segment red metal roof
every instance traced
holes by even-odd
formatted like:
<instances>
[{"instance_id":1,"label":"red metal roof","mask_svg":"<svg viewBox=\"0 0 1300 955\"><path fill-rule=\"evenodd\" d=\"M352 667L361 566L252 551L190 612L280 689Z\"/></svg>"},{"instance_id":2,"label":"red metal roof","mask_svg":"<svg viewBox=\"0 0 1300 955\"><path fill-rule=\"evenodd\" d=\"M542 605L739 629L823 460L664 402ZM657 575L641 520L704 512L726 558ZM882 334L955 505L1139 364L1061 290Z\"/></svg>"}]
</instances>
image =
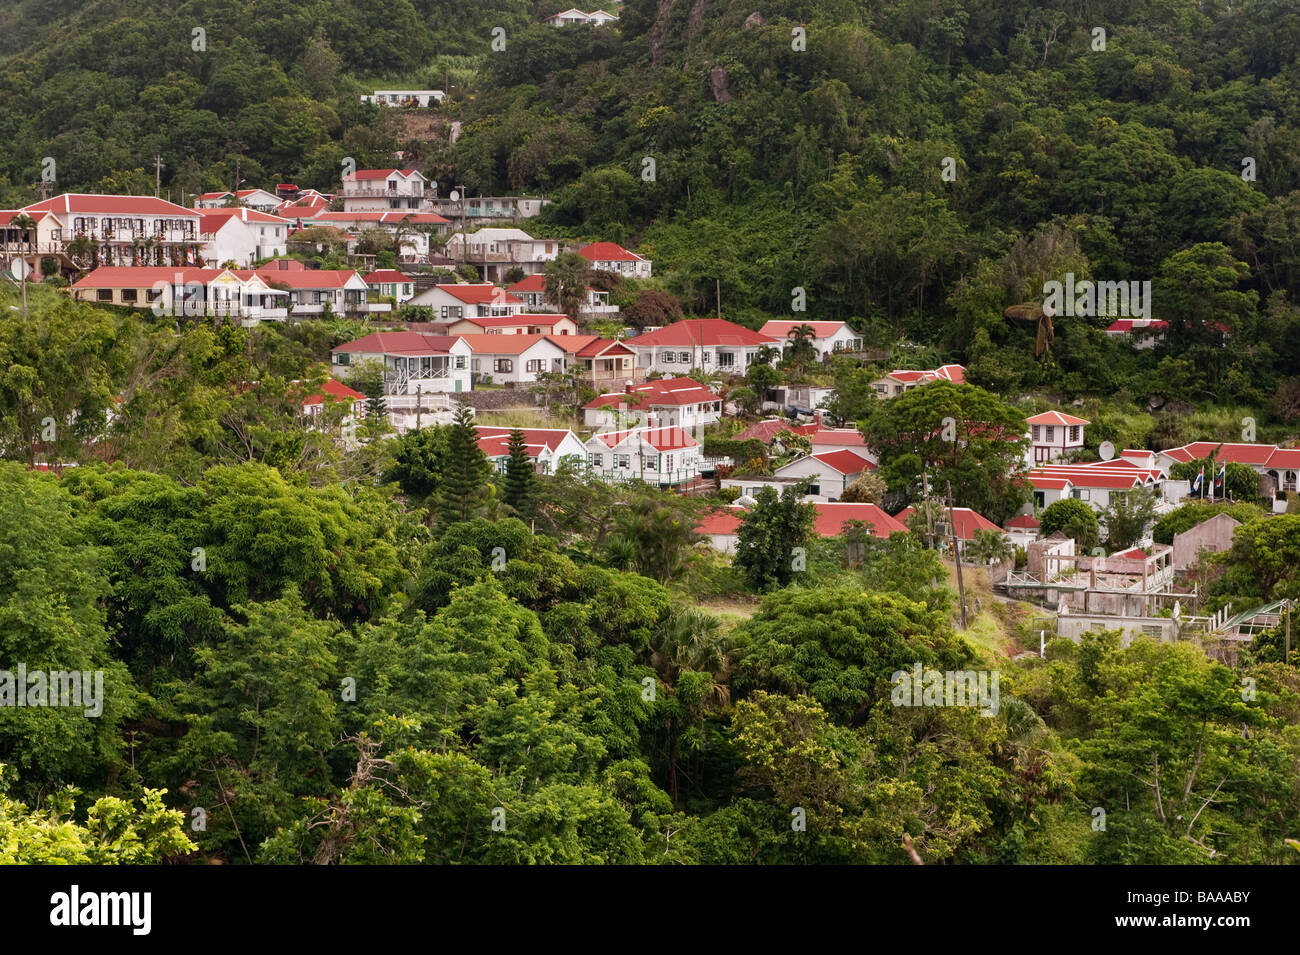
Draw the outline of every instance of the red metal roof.
<instances>
[{"instance_id":1,"label":"red metal roof","mask_svg":"<svg viewBox=\"0 0 1300 955\"><path fill-rule=\"evenodd\" d=\"M330 377L322 384L322 391L341 401L365 401L365 395ZM323 403L323 394L317 393L304 400L304 405L309 406Z\"/></svg>"},{"instance_id":2,"label":"red metal roof","mask_svg":"<svg viewBox=\"0 0 1300 955\"><path fill-rule=\"evenodd\" d=\"M542 334L463 334L457 336L466 342L474 354L519 355L538 344L544 341L563 349L550 335Z\"/></svg>"},{"instance_id":3,"label":"red metal roof","mask_svg":"<svg viewBox=\"0 0 1300 955\"><path fill-rule=\"evenodd\" d=\"M722 319L691 319L676 322L653 332L647 333L628 340L629 346L638 347L679 346L683 347L696 346L710 347L721 346L755 347L778 344L778 340Z\"/></svg>"},{"instance_id":4,"label":"red metal roof","mask_svg":"<svg viewBox=\"0 0 1300 955\"><path fill-rule=\"evenodd\" d=\"M865 471L874 470L877 466L860 455L848 450L836 450L838 451L825 452L814 454L812 457L832 468L839 473L845 475L855 475Z\"/></svg>"},{"instance_id":5,"label":"red metal roof","mask_svg":"<svg viewBox=\"0 0 1300 955\"><path fill-rule=\"evenodd\" d=\"M195 282L206 284L225 272L223 268L167 267L146 266L136 267L100 266L73 284L71 288L142 288L151 287L158 282L174 285Z\"/></svg>"},{"instance_id":6,"label":"red metal roof","mask_svg":"<svg viewBox=\"0 0 1300 955\"><path fill-rule=\"evenodd\" d=\"M182 217L198 218L199 212L155 197L90 194L69 194L61 195L23 207L28 212L43 211L57 213Z\"/></svg>"},{"instance_id":7,"label":"red metal roof","mask_svg":"<svg viewBox=\"0 0 1300 955\"><path fill-rule=\"evenodd\" d=\"M849 522L860 521L871 525L871 535L878 538L886 538L896 533L907 533L907 528L903 524L874 504L850 502L817 502L812 505L816 512L813 529L820 537L838 537L844 533L844 525ZM704 517L695 528L698 533L709 535L737 535L745 509L741 506L733 506L726 509L715 510Z\"/></svg>"},{"instance_id":8,"label":"red metal roof","mask_svg":"<svg viewBox=\"0 0 1300 955\"><path fill-rule=\"evenodd\" d=\"M845 326L845 322L833 321L801 321L773 320L765 323L760 330L760 333L774 337L785 339L795 330L806 325L810 327L818 338L823 338L831 336Z\"/></svg>"},{"instance_id":9,"label":"red metal roof","mask_svg":"<svg viewBox=\"0 0 1300 955\"><path fill-rule=\"evenodd\" d=\"M595 436L607 447L614 448L634 434L639 436L648 444L660 451L694 447L699 444L681 427L667 427L665 428L640 428L599 434Z\"/></svg>"},{"instance_id":10,"label":"red metal roof","mask_svg":"<svg viewBox=\"0 0 1300 955\"><path fill-rule=\"evenodd\" d=\"M578 250L578 254L591 261L645 261L644 258L623 248L616 243L610 242L597 242L588 245Z\"/></svg>"},{"instance_id":11,"label":"red metal roof","mask_svg":"<svg viewBox=\"0 0 1300 955\"><path fill-rule=\"evenodd\" d=\"M535 459L543 449L554 452L571 432L565 429L526 429L519 429L523 434L525 446L530 457ZM498 457L508 454L512 428L476 426L479 447L490 457Z\"/></svg>"},{"instance_id":12,"label":"red metal roof","mask_svg":"<svg viewBox=\"0 0 1300 955\"><path fill-rule=\"evenodd\" d=\"M682 377L652 380L633 387L630 392L614 392L602 395L585 405L586 409L595 409L625 404L630 407L681 406L705 402L716 402L721 400L719 396L691 379Z\"/></svg>"},{"instance_id":13,"label":"red metal roof","mask_svg":"<svg viewBox=\"0 0 1300 955\"><path fill-rule=\"evenodd\" d=\"M438 284L436 288L450 294L460 301L470 304L524 305L524 301L505 290L491 283L467 284Z\"/></svg>"},{"instance_id":14,"label":"red metal roof","mask_svg":"<svg viewBox=\"0 0 1300 955\"><path fill-rule=\"evenodd\" d=\"M1027 418L1026 422L1030 425L1075 426L1089 425L1090 421L1057 411L1047 411Z\"/></svg>"},{"instance_id":15,"label":"red metal roof","mask_svg":"<svg viewBox=\"0 0 1300 955\"><path fill-rule=\"evenodd\" d=\"M425 335L408 331L397 332L376 332L333 348L332 352L413 355L446 355L454 344L461 339L455 336L441 336Z\"/></svg>"},{"instance_id":16,"label":"red metal roof","mask_svg":"<svg viewBox=\"0 0 1300 955\"><path fill-rule=\"evenodd\" d=\"M819 445L828 446L865 447L865 440L862 434L855 429L836 429L820 427L809 435L814 448Z\"/></svg>"}]
</instances>

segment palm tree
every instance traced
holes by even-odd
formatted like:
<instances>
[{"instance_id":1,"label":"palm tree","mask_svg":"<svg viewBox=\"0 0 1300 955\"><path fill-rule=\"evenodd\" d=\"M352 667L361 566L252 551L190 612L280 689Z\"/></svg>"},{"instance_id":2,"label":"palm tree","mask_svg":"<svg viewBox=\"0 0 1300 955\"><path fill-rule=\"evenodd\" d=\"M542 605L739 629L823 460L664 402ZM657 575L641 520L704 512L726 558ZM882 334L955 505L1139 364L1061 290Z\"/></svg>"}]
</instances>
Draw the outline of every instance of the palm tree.
<instances>
[{"instance_id":1,"label":"palm tree","mask_svg":"<svg viewBox=\"0 0 1300 955\"><path fill-rule=\"evenodd\" d=\"M586 300L590 269L588 261L577 253L564 252L545 267L544 294L547 303L554 305L577 323Z\"/></svg>"},{"instance_id":2,"label":"palm tree","mask_svg":"<svg viewBox=\"0 0 1300 955\"><path fill-rule=\"evenodd\" d=\"M786 361L802 375L807 364L816 359L817 353L812 341L816 338L816 332L813 327L805 323L790 330L788 337L790 342L786 350Z\"/></svg>"},{"instance_id":3,"label":"palm tree","mask_svg":"<svg viewBox=\"0 0 1300 955\"><path fill-rule=\"evenodd\" d=\"M1005 317L1018 319L1024 321L1035 322L1037 326L1034 350L1035 357L1040 357L1048 351L1054 340L1054 331L1051 319L1051 311L1043 305L1030 303L1009 306L1004 313Z\"/></svg>"},{"instance_id":4,"label":"palm tree","mask_svg":"<svg viewBox=\"0 0 1300 955\"><path fill-rule=\"evenodd\" d=\"M25 213L19 213L12 218L11 225L15 228L19 229L26 238L27 250L27 255L34 258L35 239L37 224L31 216ZM22 315L25 323L28 313L27 306L26 281L27 275L30 268L25 256L22 260L23 265L19 268L22 291Z\"/></svg>"},{"instance_id":5,"label":"palm tree","mask_svg":"<svg viewBox=\"0 0 1300 955\"><path fill-rule=\"evenodd\" d=\"M966 555L969 561L975 564L987 564L1003 561L1014 557L1014 548L1005 535L998 531L987 529L978 529L966 549Z\"/></svg>"}]
</instances>

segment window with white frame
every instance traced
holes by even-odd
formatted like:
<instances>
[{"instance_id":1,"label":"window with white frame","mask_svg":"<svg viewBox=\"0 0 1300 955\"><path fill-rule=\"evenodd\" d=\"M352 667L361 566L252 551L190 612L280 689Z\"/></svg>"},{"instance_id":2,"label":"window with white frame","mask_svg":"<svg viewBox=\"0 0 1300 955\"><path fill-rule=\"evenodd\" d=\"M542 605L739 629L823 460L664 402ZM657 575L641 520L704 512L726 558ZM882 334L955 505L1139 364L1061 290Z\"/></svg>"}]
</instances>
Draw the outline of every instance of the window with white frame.
<instances>
[{"instance_id":1,"label":"window with white frame","mask_svg":"<svg viewBox=\"0 0 1300 955\"><path fill-rule=\"evenodd\" d=\"M525 367L527 372L541 372L545 371L545 359L536 359L534 360L527 360Z\"/></svg>"},{"instance_id":2,"label":"window with white frame","mask_svg":"<svg viewBox=\"0 0 1300 955\"><path fill-rule=\"evenodd\" d=\"M1074 488L1071 495L1076 499L1086 501L1090 500L1090 493L1089 489L1081 488Z\"/></svg>"},{"instance_id":3,"label":"window with white frame","mask_svg":"<svg viewBox=\"0 0 1300 955\"><path fill-rule=\"evenodd\" d=\"M613 454L613 466L616 468L631 468L631 454Z\"/></svg>"},{"instance_id":4,"label":"window with white frame","mask_svg":"<svg viewBox=\"0 0 1300 955\"><path fill-rule=\"evenodd\" d=\"M1069 442L1073 444L1078 442L1080 438L1080 426L1071 426L1069 430Z\"/></svg>"},{"instance_id":5,"label":"window with white frame","mask_svg":"<svg viewBox=\"0 0 1300 955\"><path fill-rule=\"evenodd\" d=\"M604 454L592 452L588 454L588 465L593 467L602 468L604 465Z\"/></svg>"},{"instance_id":6,"label":"window with white frame","mask_svg":"<svg viewBox=\"0 0 1300 955\"><path fill-rule=\"evenodd\" d=\"M1051 443L1054 439L1054 433L1055 429L1054 426L1046 426L1045 431L1045 438L1046 442Z\"/></svg>"},{"instance_id":7,"label":"window with white frame","mask_svg":"<svg viewBox=\"0 0 1300 955\"><path fill-rule=\"evenodd\" d=\"M493 367L494 373L511 373L513 370L513 360L506 358L499 358L494 360Z\"/></svg>"}]
</instances>

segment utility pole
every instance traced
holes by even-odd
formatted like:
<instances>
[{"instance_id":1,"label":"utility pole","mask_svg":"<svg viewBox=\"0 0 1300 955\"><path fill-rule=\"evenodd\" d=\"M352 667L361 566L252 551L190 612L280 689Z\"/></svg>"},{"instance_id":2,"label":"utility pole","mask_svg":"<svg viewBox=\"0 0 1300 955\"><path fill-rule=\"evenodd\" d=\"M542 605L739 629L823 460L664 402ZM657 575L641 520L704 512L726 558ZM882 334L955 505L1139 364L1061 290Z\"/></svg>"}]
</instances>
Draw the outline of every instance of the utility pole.
<instances>
[{"instance_id":1,"label":"utility pole","mask_svg":"<svg viewBox=\"0 0 1300 955\"><path fill-rule=\"evenodd\" d=\"M163 165L160 153L155 153L155 198L159 198L160 188L160 173Z\"/></svg>"},{"instance_id":2,"label":"utility pole","mask_svg":"<svg viewBox=\"0 0 1300 955\"><path fill-rule=\"evenodd\" d=\"M720 279L715 279L716 307L716 316L719 320L723 317L721 315L720 296Z\"/></svg>"},{"instance_id":3,"label":"utility pole","mask_svg":"<svg viewBox=\"0 0 1300 955\"><path fill-rule=\"evenodd\" d=\"M956 574L959 593L959 602L961 610L961 626L964 631L967 627L966 607L964 601L964 590L962 574L962 565L957 536L953 508L951 485L950 480L947 484L947 492L948 512L956 570Z\"/></svg>"},{"instance_id":4,"label":"utility pole","mask_svg":"<svg viewBox=\"0 0 1300 955\"><path fill-rule=\"evenodd\" d=\"M1284 656L1284 664L1289 663L1290 631L1290 621L1291 601L1288 597L1285 604L1286 616L1285 633Z\"/></svg>"}]
</instances>

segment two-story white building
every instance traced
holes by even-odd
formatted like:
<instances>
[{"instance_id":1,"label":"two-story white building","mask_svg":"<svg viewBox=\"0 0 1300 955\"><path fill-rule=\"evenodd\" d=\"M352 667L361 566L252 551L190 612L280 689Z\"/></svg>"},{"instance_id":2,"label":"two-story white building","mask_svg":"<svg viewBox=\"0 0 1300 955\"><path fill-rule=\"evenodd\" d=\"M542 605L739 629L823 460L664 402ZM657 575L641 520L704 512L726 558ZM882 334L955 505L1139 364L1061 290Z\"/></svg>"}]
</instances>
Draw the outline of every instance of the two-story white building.
<instances>
[{"instance_id":1,"label":"two-story white building","mask_svg":"<svg viewBox=\"0 0 1300 955\"><path fill-rule=\"evenodd\" d=\"M232 262L241 267L252 267L257 261L284 256L287 250L287 239L291 224L288 220L246 207L238 208L201 210L200 239L203 258L206 262L222 265Z\"/></svg>"},{"instance_id":2,"label":"two-story white building","mask_svg":"<svg viewBox=\"0 0 1300 955\"><path fill-rule=\"evenodd\" d=\"M452 260L473 265L484 279L494 282L504 281L506 274L517 267L527 274L542 272L546 264L558 257L562 243L553 239L536 239L520 229L488 227L469 234L455 233L447 241L446 254Z\"/></svg>"},{"instance_id":3,"label":"two-story white building","mask_svg":"<svg viewBox=\"0 0 1300 955\"><path fill-rule=\"evenodd\" d=\"M416 169L359 169L342 177L342 195L345 212L386 211L433 212L427 178Z\"/></svg>"},{"instance_id":4,"label":"two-story white building","mask_svg":"<svg viewBox=\"0 0 1300 955\"><path fill-rule=\"evenodd\" d=\"M652 415L660 426L684 428L693 431L717 423L722 415L722 400L718 395L689 378L663 378L636 384L629 384L621 391L601 395L584 406L584 422L591 427L627 427L644 424Z\"/></svg>"},{"instance_id":5,"label":"two-story white building","mask_svg":"<svg viewBox=\"0 0 1300 955\"><path fill-rule=\"evenodd\" d=\"M680 321L626 340L624 344L636 354L638 367L647 372L655 371L665 374L683 374L694 368L734 375L744 375L764 347L780 349L778 340L722 319L691 319Z\"/></svg>"},{"instance_id":6,"label":"two-story white building","mask_svg":"<svg viewBox=\"0 0 1300 955\"><path fill-rule=\"evenodd\" d=\"M1031 466L1055 462L1082 450L1084 442L1084 429L1090 421L1057 411L1048 411L1026 418L1029 429L1030 446L1026 451L1026 465Z\"/></svg>"},{"instance_id":7,"label":"two-story white building","mask_svg":"<svg viewBox=\"0 0 1300 955\"><path fill-rule=\"evenodd\" d=\"M776 469L771 476L753 476L737 475L720 480L721 487L738 489L742 494L754 497L763 486L772 487L779 494L787 487L806 481L808 485L803 500L815 502L837 502L845 489L864 473L877 469L875 465L860 454L849 450L837 450L805 455Z\"/></svg>"},{"instance_id":8,"label":"two-story white building","mask_svg":"<svg viewBox=\"0 0 1300 955\"><path fill-rule=\"evenodd\" d=\"M537 272L508 287L507 291L524 300L530 310L540 312L559 312L558 308L547 301L545 291L545 275ZM601 291L588 287L581 313L586 316L601 317L618 313L618 307L608 303L608 292Z\"/></svg>"},{"instance_id":9,"label":"two-story white building","mask_svg":"<svg viewBox=\"0 0 1300 955\"><path fill-rule=\"evenodd\" d=\"M153 197L66 193L25 207L20 211L37 220L36 248L27 260L36 267L41 257L56 257L63 265L83 269L99 266L201 266L210 264L203 258L200 241L200 212Z\"/></svg>"}]
</instances>

